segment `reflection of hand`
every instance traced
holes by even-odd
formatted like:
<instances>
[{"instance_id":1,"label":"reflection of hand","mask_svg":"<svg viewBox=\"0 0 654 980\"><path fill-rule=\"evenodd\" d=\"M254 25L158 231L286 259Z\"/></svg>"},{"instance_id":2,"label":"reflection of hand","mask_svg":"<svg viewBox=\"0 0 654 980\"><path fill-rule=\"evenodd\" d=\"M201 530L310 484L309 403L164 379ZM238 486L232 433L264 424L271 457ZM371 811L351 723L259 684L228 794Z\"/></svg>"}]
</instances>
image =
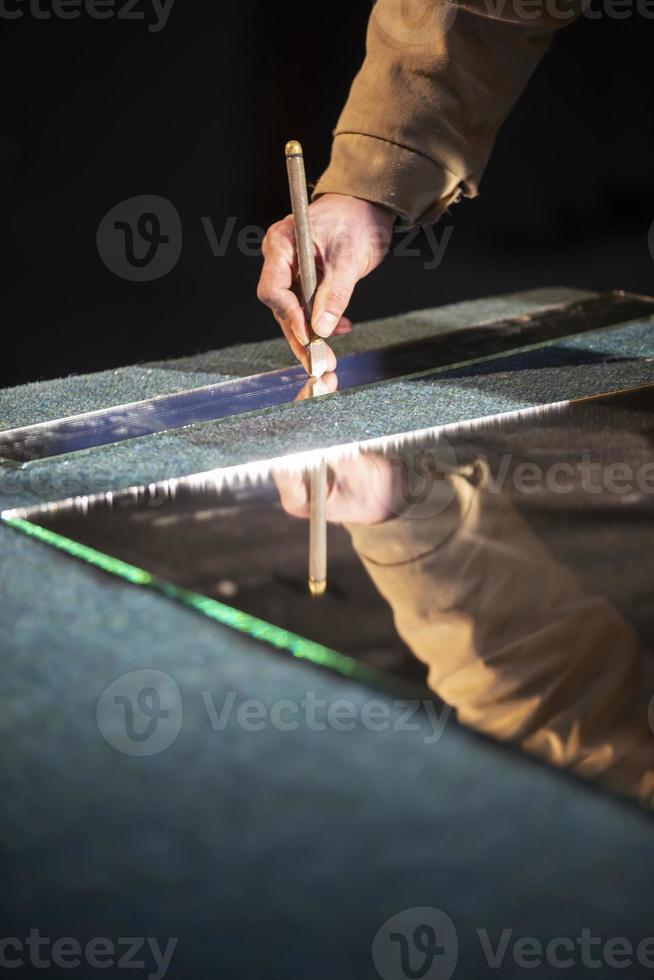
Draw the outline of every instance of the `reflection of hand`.
<instances>
[{"instance_id":1,"label":"reflection of hand","mask_svg":"<svg viewBox=\"0 0 654 980\"><path fill-rule=\"evenodd\" d=\"M306 382L293 401L298 401L307 400L314 397L326 394L332 394L337 390L338 384L338 379L336 374L330 372L323 375L320 379L311 378Z\"/></svg>"},{"instance_id":2,"label":"reflection of hand","mask_svg":"<svg viewBox=\"0 0 654 980\"><path fill-rule=\"evenodd\" d=\"M328 479L327 520L333 523L372 525L382 523L400 512L402 491L399 471L385 456L369 453L340 458L336 466L329 466ZM292 471L279 468L273 471L272 475L280 494L280 499L283 509L292 516L309 518L309 479L306 471Z\"/></svg>"}]
</instances>

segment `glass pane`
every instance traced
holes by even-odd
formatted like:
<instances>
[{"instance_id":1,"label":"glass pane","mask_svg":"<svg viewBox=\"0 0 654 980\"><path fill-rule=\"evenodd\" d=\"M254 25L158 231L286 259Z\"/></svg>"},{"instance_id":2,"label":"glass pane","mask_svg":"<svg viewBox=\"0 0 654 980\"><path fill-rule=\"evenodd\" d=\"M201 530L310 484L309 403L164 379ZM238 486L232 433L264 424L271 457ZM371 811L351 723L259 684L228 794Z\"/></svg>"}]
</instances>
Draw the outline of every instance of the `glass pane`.
<instances>
[{"instance_id":1,"label":"glass pane","mask_svg":"<svg viewBox=\"0 0 654 980\"><path fill-rule=\"evenodd\" d=\"M366 670L383 672L391 685L420 684L455 708L460 722L549 762L651 804L654 792L654 669L653 536L654 454L654 388L648 387L486 421L480 425L410 435L386 445L362 446L357 452L328 453L328 586L325 595L314 599L307 589L311 460L289 464L261 477L261 469L214 473L174 483L96 498L83 498L8 516L17 525L96 563L127 577L137 569L177 587L169 593L226 622L233 609L246 616L230 623L263 636L258 622L279 628L272 642L301 655L302 637L323 663L351 673L342 653ZM215 605L195 601L200 594Z\"/></svg>"}]
</instances>

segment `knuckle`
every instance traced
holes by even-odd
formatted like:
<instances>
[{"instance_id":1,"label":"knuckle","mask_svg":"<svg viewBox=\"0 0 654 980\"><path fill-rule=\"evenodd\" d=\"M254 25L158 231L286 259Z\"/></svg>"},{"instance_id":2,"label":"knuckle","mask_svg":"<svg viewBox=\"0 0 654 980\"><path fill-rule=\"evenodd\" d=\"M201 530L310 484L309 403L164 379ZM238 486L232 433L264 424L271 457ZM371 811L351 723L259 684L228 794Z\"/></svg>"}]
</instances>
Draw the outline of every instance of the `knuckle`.
<instances>
[{"instance_id":1,"label":"knuckle","mask_svg":"<svg viewBox=\"0 0 654 980\"><path fill-rule=\"evenodd\" d=\"M287 218L270 226L264 236L262 243L262 252L266 253L286 251L291 243L289 236L289 228Z\"/></svg>"},{"instance_id":2,"label":"knuckle","mask_svg":"<svg viewBox=\"0 0 654 980\"><path fill-rule=\"evenodd\" d=\"M328 307L335 307L334 312L338 312L346 306L349 301L351 294L351 289L344 284L333 283L328 286L325 299Z\"/></svg>"},{"instance_id":3,"label":"knuckle","mask_svg":"<svg viewBox=\"0 0 654 980\"><path fill-rule=\"evenodd\" d=\"M343 264L348 264L356 261L359 253L359 248L353 239L348 235L347 237L343 236L339 237L334 241L330 243L330 252L333 260Z\"/></svg>"},{"instance_id":4,"label":"knuckle","mask_svg":"<svg viewBox=\"0 0 654 980\"><path fill-rule=\"evenodd\" d=\"M274 247L275 239L275 233L273 228L269 228L264 237L262 241L262 251L264 255L269 254Z\"/></svg>"},{"instance_id":5,"label":"knuckle","mask_svg":"<svg viewBox=\"0 0 654 980\"><path fill-rule=\"evenodd\" d=\"M259 280L256 293L258 300L265 305L270 305L270 295L269 290L267 284L263 280Z\"/></svg>"}]
</instances>

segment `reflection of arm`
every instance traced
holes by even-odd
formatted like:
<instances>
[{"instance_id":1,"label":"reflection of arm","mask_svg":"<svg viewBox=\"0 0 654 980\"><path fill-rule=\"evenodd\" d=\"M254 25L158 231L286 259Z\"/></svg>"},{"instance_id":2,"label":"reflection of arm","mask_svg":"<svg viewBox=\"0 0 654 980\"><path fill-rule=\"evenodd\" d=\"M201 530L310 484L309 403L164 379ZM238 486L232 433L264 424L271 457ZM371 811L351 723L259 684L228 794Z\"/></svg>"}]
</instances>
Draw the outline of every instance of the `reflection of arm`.
<instances>
[{"instance_id":1,"label":"reflection of arm","mask_svg":"<svg viewBox=\"0 0 654 980\"><path fill-rule=\"evenodd\" d=\"M457 473L437 483L430 497L395 520L372 527L349 527L353 543L374 583L392 607L398 632L429 669L429 686L456 709L460 721L499 739L513 741L550 762L591 777L601 776L616 787L654 803L654 741L647 719L648 700L654 690L652 662L631 629L604 598L586 594L569 571L553 559L512 506L485 488L486 470L478 463L471 479Z\"/></svg>"},{"instance_id":2,"label":"reflection of arm","mask_svg":"<svg viewBox=\"0 0 654 980\"><path fill-rule=\"evenodd\" d=\"M558 0L556 5L529 0L376 0L369 23L366 57L336 127L330 165L316 187L316 193L335 192L369 200L385 206L413 223L431 223L463 193L474 197L498 129L519 96L549 44L554 31L574 20L575 0Z\"/></svg>"}]
</instances>

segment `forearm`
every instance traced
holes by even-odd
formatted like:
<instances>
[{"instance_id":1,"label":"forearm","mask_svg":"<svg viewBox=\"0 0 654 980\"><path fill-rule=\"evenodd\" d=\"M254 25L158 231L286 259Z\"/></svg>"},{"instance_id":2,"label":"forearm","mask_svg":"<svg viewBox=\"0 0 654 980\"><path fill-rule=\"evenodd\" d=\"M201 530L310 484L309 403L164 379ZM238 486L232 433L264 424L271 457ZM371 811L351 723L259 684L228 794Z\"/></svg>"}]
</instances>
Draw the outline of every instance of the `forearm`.
<instances>
[{"instance_id":1,"label":"forearm","mask_svg":"<svg viewBox=\"0 0 654 980\"><path fill-rule=\"evenodd\" d=\"M574 19L572 9L556 17L540 11L537 0L512 0L507 4L478 0L455 4L448 0L424 0L416 7L425 9L423 19L412 23L401 0L376 0L369 23L366 60L356 78L336 128L330 165L316 186L316 194L333 192L362 198L386 206L408 222L421 224L433 222L462 195L475 196L499 127L524 88L550 42L553 31Z\"/></svg>"},{"instance_id":2,"label":"forearm","mask_svg":"<svg viewBox=\"0 0 654 980\"><path fill-rule=\"evenodd\" d=\"M633 631L604 598L587 594L571 573L551 556L510 503L487 492L483 468L477 468L474 480L457 473L438 482L431 497L399 518L374 527L350 527L353 542L373 581L392 607L398 632L429 669L429 685L443 700L454 706L461 721L486 734L514 743L552 763L610 783L651 803L654 795L654 744L648 724L647 704L654 684L652 659L641 649Z\"/></svg>"}]
</instances>

